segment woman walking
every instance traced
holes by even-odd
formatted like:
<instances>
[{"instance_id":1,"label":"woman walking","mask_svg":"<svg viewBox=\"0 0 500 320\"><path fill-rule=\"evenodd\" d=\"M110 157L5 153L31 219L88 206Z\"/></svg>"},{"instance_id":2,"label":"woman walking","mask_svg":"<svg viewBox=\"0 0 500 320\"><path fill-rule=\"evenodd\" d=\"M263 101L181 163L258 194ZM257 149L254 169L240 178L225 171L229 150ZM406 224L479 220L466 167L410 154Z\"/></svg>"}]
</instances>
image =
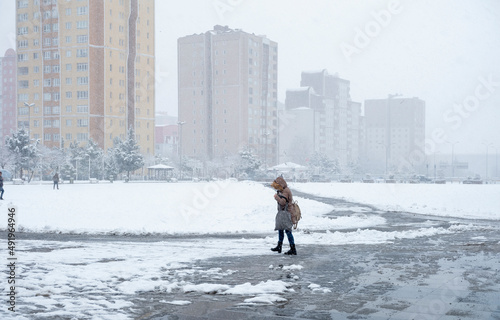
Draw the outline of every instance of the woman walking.
<instances>
[{"instance_id":1,"label":"woman walking","mask_svg":"<svg viewBox=\"0 0 500 320\"><path fill-rule=\"evenodd\" d=\"M295 255L297 254L293 236L292 233L292 226L293 226L289 204L293 204L293 198L292 193L283 177L280 176L273 181L272 185L277 191L273 198L277 201L278 212L276 216L276 223L275 228L278 232L278 243L276 247L270 250L281 253L282 249L282 245L284 238L284 233L286 233L290 247L290 250L284 254L291 255Z\"/></svg>"}]
</instances>

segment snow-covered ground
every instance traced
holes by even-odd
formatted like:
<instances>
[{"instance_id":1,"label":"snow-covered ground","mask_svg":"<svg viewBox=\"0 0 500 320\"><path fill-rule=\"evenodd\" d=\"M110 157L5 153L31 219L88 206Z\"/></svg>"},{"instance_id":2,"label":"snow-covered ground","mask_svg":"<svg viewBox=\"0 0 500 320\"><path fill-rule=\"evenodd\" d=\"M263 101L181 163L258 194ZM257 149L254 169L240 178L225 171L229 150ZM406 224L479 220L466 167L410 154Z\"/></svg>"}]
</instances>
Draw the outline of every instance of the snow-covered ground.
<instances>
[{"instance_id":1,"label":"snow-covered ground","mask_svg":"<svg viewBox=\"0 0 500 320\"><path fill-rule=\"evenodd\" d=\"M396 211L402 211L430 215L476 219L487 219L500 220L500 184L475 185L453 184L422 184L348 183L297 183L290 185L292 189L324 197L332 197L367 204L373 205L381 210Z\"/></svg>"},{"instance_id":2,"label":"snow-covered ground","mask_svg":"<svg viewBox=\"0 0 500 320\"><path fill-rule=\"evenodd\" d=\"M28 312L42 309L45 317L62 317L110 319L130 319L130 296L142 291L159 290L163 292L208 292L223 295L242 295L241 304L272 304L283 300L282 293L294 291L286 281L269 281L226 285L223 278L237 271L220 269L200 270L194 266L197 260L220 256L257 255L271 254L269 248L276 243L276 233L273 229L276 206L271 189L257 182L218 181L207 183L136 183L62 184L59 190L53 190L50 184L5 185L4 201L0 201L0 228L5 230L7 223L7 207L15 205L19 213L18 229L26 232L87 234L89 238L102 234L187 235L193 236L149 242L122 241L78 242L35 240L18 241L16 247L18 259L17 308L23 316L17 319L30 319ZM500 219L500 185L409 185L309 183L291 185L292 189L328 197L337 197L377 206L381 210L397 210L428 214L470 218ZM393 241L397 239L422 237L464 231L475 226L459 223L447 229L430 224L407 231L380 231L372 228L386 224L385 218L365 208L353 206L351 215L325 216L338 208L318 202L297 197L303 212L303 217L295 234L296 241L301 244L341 245L362 243L369 244ZM188 275L204 273L212 279L219 279L218 283L191 283ZM221 233L239 234L241 238L231 240L206 236ZM165 304L189 305L189 299L173 300L164 299ZM308 287L313 292L328 292L312 282ZM2 307L0 319L10 314ZM303 266L291 264L284 267L299 269ZM6 250L2 250L1 259L7 261ZM0 294L5 295L6 285L1 285Z\"/></svg>"},{"instance_id":3,"label":"snow-covered ground","mask_svg":"<svg viewBox=\"0 0 500 320\"><path fill-rule=\"evenodd\" d=\"M6 185L5 200L0 202L0 209L5 211L8 205L16 205L19 216L18 227L27 232L43 232L125 234L147 234L151 233L172 234L265 233L273 231L276 208L273 190L260 183L247 181L239 182L227 180L207 183L136 183L62 184L59 190L53 190L49 184ZM374 184L352 183L291 183L291 189L326 197L333 197L376 206L381 210L400 211L454 217L489 219L500 219L500 185L474 185L452 184L441 185L423 184ZM364 215L365 208L350 208L360 213L349 217L327 218L323 215L335 210L333 206L297 197L303 213L300 228L314 230L357 228L366 228L384 223L384 218ZM0 219L0 228L5 229L7 219Z\"/></svg>"}]
</instances>

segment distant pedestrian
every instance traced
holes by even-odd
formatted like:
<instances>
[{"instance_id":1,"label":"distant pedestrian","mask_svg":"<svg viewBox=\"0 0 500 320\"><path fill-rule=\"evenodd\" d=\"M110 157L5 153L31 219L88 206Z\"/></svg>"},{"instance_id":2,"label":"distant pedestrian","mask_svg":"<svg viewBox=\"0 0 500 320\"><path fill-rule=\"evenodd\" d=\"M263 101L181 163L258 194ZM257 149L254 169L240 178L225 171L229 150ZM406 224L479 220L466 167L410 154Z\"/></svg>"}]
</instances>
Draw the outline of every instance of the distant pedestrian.
<instances>
[{"instance_id":1,"label":"distant pedestrian","mask_svg":"<svg viewBox=\"0 0 500 320\"><path fill-rule=\"evenodd\" d=\"M293 236L292 233L292 229L293 225L289 205L293 203L293 198L292 193L283 177L280 176L273 181L272 185L277 191L273 198L277 201L278 211L275 221L275 228L278 232L279 239L276 247L270 250L281 253L282 249L282 245L284 238L284 233L286 233L290 247L290 250L284 254L291 255L295 255L297 254Z\"/></svg>"},{"instance_id":2,"label":"distant pedestrian","mask_svg":"<svg viewBox=\"0 0 500 320\"><path fill-rule=\"evenodd\" d=\"M3 180L4 180L2 175L2 171L0 171L0 193L1 191L0 196L0 200L4 200L3 197L4 191L3 184Z\"/></svg>"},{"instance_id":3,"label":"distant pedestrian","mask_svg":"<svg viewBox=\"0 0 500 320\"><path fill-rule=\"evenodd\" d=\"M53 188L54 190L57 186L57 189L59 189L58 185L59 179L58 173L56 172L53 177Z\"/></svg>"}]
</instances>

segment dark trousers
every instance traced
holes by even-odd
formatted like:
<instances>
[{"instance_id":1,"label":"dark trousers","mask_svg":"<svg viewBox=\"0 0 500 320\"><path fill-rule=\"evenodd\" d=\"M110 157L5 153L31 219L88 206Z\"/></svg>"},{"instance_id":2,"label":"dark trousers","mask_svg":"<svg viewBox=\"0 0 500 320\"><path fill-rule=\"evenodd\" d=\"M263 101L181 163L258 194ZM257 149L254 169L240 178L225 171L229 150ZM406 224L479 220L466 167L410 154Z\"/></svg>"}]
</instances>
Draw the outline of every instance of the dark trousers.
<instances>
[{"instance_id":1,"label":"dark trousers","mask_svg":"<svg viewBox=\"0 0 500 320\"><path fill-rule=\"evenodd\" d=\"M284 233L286 232L287 237L290 245L294 245L294 238L292 234L292 231L286 230L279 230L279 242L282 243L284 239Z\"/></svg>"},{"instance_id":2,"label":"dark trousers","mask_svg":"<svg viewBox=\"0 0 500 320\"><path fill-rule=\"evenodd\" d=\"M57 185L57 189L59 189L58 184L58 182L57 181L54 181L53 188L54 189L55 189Z\"/></svg>"},{"instance_id":3,"label":"dark trousers","mask_svg":"<svg viewBox=\"0 0 500 320\"><path fill-rule=\"evenodd\" d=\"M1 190L0 197L1 198L3 198L4 190L4 188L2 187L0 187L0 192Z\"/></svg>"}]
</instances>

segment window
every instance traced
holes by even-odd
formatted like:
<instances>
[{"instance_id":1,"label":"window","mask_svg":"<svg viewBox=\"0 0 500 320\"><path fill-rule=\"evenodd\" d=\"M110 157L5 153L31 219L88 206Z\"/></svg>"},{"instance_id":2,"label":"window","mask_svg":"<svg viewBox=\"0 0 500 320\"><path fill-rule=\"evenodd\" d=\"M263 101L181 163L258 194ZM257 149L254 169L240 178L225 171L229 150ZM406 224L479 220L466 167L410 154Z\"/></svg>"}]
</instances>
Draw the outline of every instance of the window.
<instances>
[{"instance_id":1,"label":"window","mask_svg":"<svg viewBox=\"0 0 500 320\"><path fill-rule=\"evenodd\" d=\"M88 35L78 35L77 38L77 43L87 43L88 41Z\"/></svg>"},{"instance_id":2,"label":"window","mask_svg":"<svg viewBox=\"0 0 500 320\"><path fill-rule=\"evenodd\" d=\"M77 136L77 141L80 142L88 141L88 133L78 133Z\"/></svg>"},{"instance_id":3,"label":"window","mask_svg":"<svg viewBox=\"0 0 500 320\"><path fill-rule=\"evenodd\" d=\"M44 60L50 60L51 58L51 52L49 51L45 51L44 54ZM48 39L49 41L51 40L49 39ZM50 69L50 66L49 67Z\"/></svg>"},{"instance_id":4,"label":"window","mask_svg":"<svg viewBox=\"0 0 500 320\"><path fill-rule=\"evenodd\" d=\"M45 24L43 27L43 33L50 33L52 29L52 25L50 24Z\"/></svg>"},{"instance_id":5,"label":"window","mask_svg":"<svg viewBox=\"0 0 500 320\"><path fill-rule=\"evenodd\" d=\"M29 99L29 94L18 94L18 101L28 101Z\"/></svg>"},{"instance_id":6,"label":"window","mask_svg":"<svg viewBox=\"0 0 500 320\"><path fill-rule=\"evenodd\" d=\"M88 55L88 49L77 49L77 57L87 57Z\"/></svg>"},{"instance_id":7,"label":"window","mask_svg":"<svg viewBox=\"0 0 500 320\"><path fill-rule=\"evenodd\" d=\"M71 99L72 97L72 92L71 91L67 91L66 94L65 93L67 99Z\"/></svg>"},{"instance_id":8,"label":"window","mask_svg":"<svg viewBox=\"0 0 500 320\"><path fill-rule=\"evenodd\" d=\"M88 64L86 63L77 63L77 71L87 71L88 69Z\"/></svg>"},{"instance_id":9,"label":"window","mask_svg":"<svg viewBox=\"0 0 500 320\"><path fill-rule=\"evenodd\" d=\"M24 21L28 21L28 14L26 13L22 14L18 14L18 21L20 22Z\"/></svg>"},{"instance_id":10,"label":"window","mask_svg":"<svg viewBox=\"0 0 500 320\"><path fill-rule=\"evenodd\" d=\"M65 37L66 43L71 43L71 36L67 36Z\"/></svg>"},{"instance_id":11,"label":"window","mask_svg":"<svg viewBox=\"0 0 500 320\"><path fill-rule=\"evenodd\" d=\"M87 29L88 27L88 21L86 20L84 21L77 21L77 29Z\"/></svg>"},{"instance_id":12,"label":"window","mask_svg":"<svg viewBox=\"0 0 500 320\"><path fill-rule=\"evenodd\" d=\"M51 95L53 95L53 101L59 101L60 99L60 94L59 92L55 92Z\"/></svg>"},{"instance_id":13,"label":"window","mask_svg":"<svg viewBox=\"0 0 500 320\"><path fill-rule=\"evenodd\" d=\"M71 71L72 69L72 65L70 64L66 64L66 71Z\"/></svg>"},{"instance_id":14,"label":"window","mask_svg":"<svg viewBox=\"0 0 500 320\"><path fill-rule=\"evenodd\" d=\"M80 113L88 113L88 106L86 105L78 105L77 108L77 112Z\"/></svg>"},{"instance_id":15,"label":"window","mask_svg":"<svg viewBox=\"0 0 500 320\"><path fill-rule=\"evenodd\" d=\"M72 107L73 106L69 105L65 107L66 112L71 113L72 111Z\"/></svg>"},{"instance_id":16,"label":"window","mask_svg":"<svg viewBox=\"0 0 500 320\"><path fill-rule=\"evenodd\" d=\"M81 100L88 99L88 91L77 91L77 99Z\"/></svg>"},{"instance_id":17,"label":"window","mask_svg":"<svg viewBox=\"0 0 500 320\"><path fill-rule=\"evenodd\" d=\"M60 71L60 66L58 65L53 65L52 68L52 72L55 73L59 73Z\"/></svg>"},{"instance_id":18,"label":"window","mask_svg":"<svg viewBox=\"0 0 500 320\"><path fill-rule=\"evenodd\" d=\"M77 10L77 15L87 15L88 11L88 7L86 6L82 6L84 7L78 7Z\"/></svg>"},{"instance_id":19,"label":"window","mask_svg":"<svg viewBox=\"0 0 500 320\"><path fill-rule=\"evenodd\" d=\"M28 54L18 54L18 61L20 62L24 61L28 61Z\"/></svg>"},{"instance_id":20,"label":"window","mask_svg":"<svg viewBox=\"0 0 500 320\"><path fill-rule=\"evenodd\" d=\"M33 80L33 83L34 87L38 87L39 85L39 81L40 80L37 79Z\"/></svg>"},{"instance_id":21,"label":"window","mask_svg":"<svg viewBox=\"0 0 500 320\"><path fill-rule=\"evenodd\" d=\"M27 67L19 67L18 70L18 75L28 75L29 71L29 68Z\"/></svg>"},{"instance_id":22,"label":"window","mask_svg":"<svg viewBox=\"0 0 500 320\"><path fill-rule=\"evenodd\" d=\"M88 77L78 77L77 80L78 85L88 85Z\"/></svg>"},{"instance_id":23,"label":"window","mask_svg":"<svg viewBox=\"0 0 500 320\"><path fill-rule=\"evenodd\" d=\"M72 120L71 119L67 119L66 122L66 127L71 127L72 125Z\"/></svg>"},{"instance_id":24,"label":"window","mask_svg":"<svg viewBox=\"0 0 500 320\"><path fill-rule=\"evenodd\" d=\"M44 79L43 84L44 82L44 87L51 87L51 79Z\"/></svg>"},{"instance_id":25,"label":"window","mask_svg":"<svg viewBox=\"0 0 500 320\"><path fill-rule=\"evenodd\" d=\"M51 141L51 134L46 134L48 133L44 134L44 141Z\"/></svg>"},{"instance_id":26,"label":"window","mask_svg":"<svg viewBox=\"0 0 500 320\"><path fill-rule=\"evenodd\" d=\"M66 136L66 140L71 141L72 139L72 134L71 133L67 133Z\"/></svg>"},{"instance_id":27,"label":"window","mask_svg":"<svg viewBox=\"0 0 500 320\"><path fill-rule=\"evenodd\" d=\"M22 41L18 41L18 48L27 48L28 46L28 42L30 41L26 40L20 40Z\"/></svg>"},{"instance_id":28,"label":"window","mask_svg":"<svg viewBox=\"0 0 500 320\"><path fill-rule=\"evenodd\" d=\"M28 27L22 27L18 28L18 35L23 35L28 34Z\"/></svg>"},{"instance_id":29,"label":"window","mask_svg":"<svg viewBox=\"0 0 500 320\"><path fill-rule=\"evenodd\" d=\"M45 65L44 68L44 73L51 73L51 66L49 65Z\"/></svg>"},{"instance_id":30,"label":"window","mask_svg":"<svg viewBox=\"0 0 500 320\"><path fill-rule=\"evenodd\" d=\"M70 30L72 25L72 23L70 22L66 22L66 24L65 25L67 30Z\"/></svg>"},{"instance_id":31,"label":"window","mask_svg":"<svg viewBox=\"0 0 500 320\"><path fill-rule=\"evenodd\" d=\"M78 119L77 122L77 127L88 127L88 119Z\"/></svg>"},{"instance_id":32,"label":"window","mask_svg":"<svg viewBox=\"0 0 500 320\"><path fill-rule=\"evenodd\" d=\"M53 81L53 86L55 87L59 87L60 85L60 79L58 78L54 78Z\"/></svg>"}]
</instances>

